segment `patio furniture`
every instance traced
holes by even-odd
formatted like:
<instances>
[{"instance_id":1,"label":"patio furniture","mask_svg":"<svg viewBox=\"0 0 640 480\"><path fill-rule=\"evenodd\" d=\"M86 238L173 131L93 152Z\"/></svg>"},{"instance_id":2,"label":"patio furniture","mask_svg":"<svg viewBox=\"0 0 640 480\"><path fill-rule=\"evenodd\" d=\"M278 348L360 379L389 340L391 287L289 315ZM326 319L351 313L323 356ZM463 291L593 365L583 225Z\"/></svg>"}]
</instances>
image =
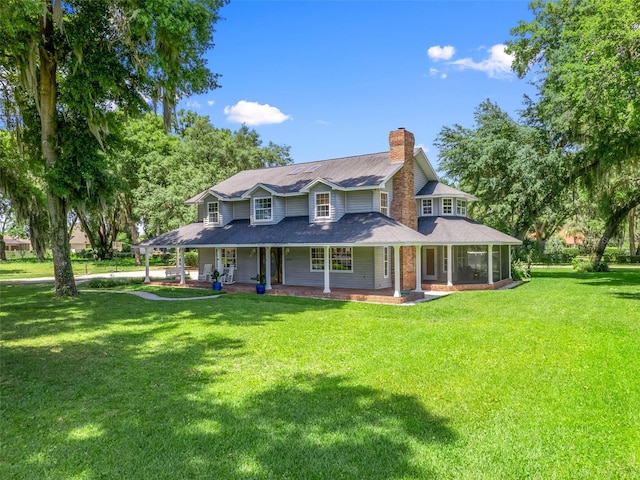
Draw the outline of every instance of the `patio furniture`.
<instances>
[{"instance_id":1,"label":"patio furniture","mask_svg":"<svg viewBox=\"0 0 640 480\"><path fill-rule=\"evenodd\" d=\"M198 276L198 280L201 281L211 281L212 269L212 264L204 264L203 270Z\"/></svg>"}]
</instances>

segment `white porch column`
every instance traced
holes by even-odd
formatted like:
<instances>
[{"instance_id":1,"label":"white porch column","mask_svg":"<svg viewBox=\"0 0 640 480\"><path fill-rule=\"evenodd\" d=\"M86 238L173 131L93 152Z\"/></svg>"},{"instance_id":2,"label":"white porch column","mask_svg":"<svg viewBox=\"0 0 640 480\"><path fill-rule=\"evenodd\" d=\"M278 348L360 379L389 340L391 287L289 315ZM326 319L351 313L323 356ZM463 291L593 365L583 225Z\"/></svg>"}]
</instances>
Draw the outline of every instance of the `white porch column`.
<instances>
[{"instance_id":1,"label":"white porch column","mask_svg":"<svg viewBox=\"0 0 640 480\"><path fill-rule=\"evenodd\" d=\"M150 261L150 255L149 250L150 252L150 247L146 246L148 247L145 247L145 276L144 283L150 283L150 278L149 273L150 269L149 265Z\"/></svg>"},{"instance_id":2,"label":"white porch column","mask_svg":"<svg viewBox=\"0 0 640 480\"><path fill-rule=\"evenodd\" d=\"M271 280L271 247L267 246L266 248L265 259L265 277L266 281L265 288L266 290L270 290L272 289Z\"/></svg>"},{"instance_id":3,"label":"white porch column","mask_svg":"<svg viewBox=\"0 0 640 480\"><path fill-rule=\"evenodd\" d=\"M222 262L221 248L216 248L215 251L215 265L214 269L216 270L222 275L223 271Z\"/></svg>"},{"instance_id":4,"label":"white porch column","mask_svg":"<svg viewBox=\"0 0 640 480\"><path fill-rule=\"evenodd\" d=\"M452 268L453 264L452 257L452 245L447 245L447 283L448 287L453 285L452 280Z\"/></svg>"},{"instance_id":5,"label":"white porch column","mask_svg":"<svg viewBox=\"0 0 640 480\"><path fill-rule=\"evenodd\" d=\"M416 250L416 285L415 292L421 292L423 291L421 286L422 282L422 270L421 266L422 262L421 258L422 246L417 245L415 246Z\"/></svg>"},{"instance_id":6,"label":"white porch column","mask_svg":"<svg viewBox=\"0 0 640 480\"><path fill-rule=\"evenodd\" d=\"M180 276L181 274L180 284L182 285L186 284L185 266L184 257L184 248L180 248L179 250L180 254Z\"/></svg>"},{"instance_id":7,"label":"white porch column","mask_svg":"<svg viewBox=\"0 0 640 480\"><path fill-rule=\"evenodd\" d=\"M330 286L330 247L325 245L324 250L324 288L323 293L331 293Z\"/></svg>"},{"instance_id":8,"label":"white porch column","mask_svg":"<svg viewBox=\"0 0 640 480\"><path fill-rule=\"evenodd\" d=\"M400 274L402 267L400 263L400 246L393 246L394 252L394 293L393 297L401 297L401 293Z\"/></svg>"},{"instance_id":9,"label":"white porch column","mask_svg":"<svg viewBox=\"0 0 640 480\"><path fill-rule=\"evenodd\" d=\"M491 245L488 245L488 282L489 286L494 284L493 277L493 245L489 244Z\"/></svg>"},{"instance_id":10,"label":"white porch column","mask_svg":"<svg viewBox=\"0 0 640 480\"><path fill-rule=\"evenodd\" d=\"M285 263L285 258L288 254L288 248L282 248L281 263L282 281L282 285L286 285L286 270L285 266L286 262Z\"/></svg>"},{"instance_id":11,"label":"white porch column","mask_svg":"<svg viewBox=\"0 0 640 480\"><path fill-rule=\"evenodd\" d=\"M510 244L508 247L508 253L509 251L508 258L508 278L512 279L512 275L511 266L512 260L511 253L512 247Z\"/></svg>"}]
</instances>

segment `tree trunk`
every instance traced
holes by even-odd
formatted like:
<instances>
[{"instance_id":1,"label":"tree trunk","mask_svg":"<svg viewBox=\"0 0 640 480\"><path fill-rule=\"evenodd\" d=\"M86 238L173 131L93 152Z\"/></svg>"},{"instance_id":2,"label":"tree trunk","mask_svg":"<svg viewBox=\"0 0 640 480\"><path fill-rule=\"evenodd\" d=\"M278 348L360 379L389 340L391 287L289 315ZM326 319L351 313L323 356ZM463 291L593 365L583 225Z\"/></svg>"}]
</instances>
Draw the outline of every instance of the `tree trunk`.
<instances>
[{"instance_id":1,"label":"tree trunk","mask_svg":"<svg viewBox=\"0 0 640 480\"><path fill-rule=\"evenodd\" d=\"M48 228L46 220L46 213L39 210L38 211L30 213L29 218L30 239L33 250L34 250L39 261L44 261L46 257L46 235Z\"/></svg>"},{"instance_id":2,"label":"tree trunk","mask_svg":"<svg viewBox=\"0 0 640 480\"><path fill-rule=\"evenodd\" d=\"M632 196L622 205L610 215L605 226L605 231L597 245L594 262L600 262L604 254L605 248L622 221L623 221L631 210L640 203L640 189L632 194Z\"/></svg>"},{"instance_id":3,"label":"tree trunk","mask_svg":"<svg viewBox=\"0 0 640 480\"><path fill-rule=\"evenodd\" d=\"M628 219L629 227L629 239L630 249L629 247L630 256L634 255L636 250L635 247L635 215L636 211L635 206L629 213Z\"/></svg>"},{"instance_id":4,"label":"tree trunk","mask_svg":"<svg viewBox=\"0 0 640 480\"><path fill-rule=\"evenodd\" d=\"M132 209L130 203L125 200L124 203L125 208L126 220L130 232L132 243L135 245L139 243L139 237L137 227L133 218ZM140 249L136 247L135 249L134 247L135 263L137 266L141 265Z\"/></svg>"},{"instance_id":5,"label":"tree trunk","mask_svg":"<svg viewBox=\"0 0 640 480\"><path fill-rule=\"evenodd\" d=\"M55 166L58 159L58 154L56 142L57 136L57 94L56 65L52 8L52 3L47 1L46 11L40 18L40 24L41 42L39 46L40 74L39 96L41 131L41 141L43 156L47 167L51 168ZM78 294L71 264L69 242L66 234L67 212L64 199L55 194L50 184L47 189L47 206L50 218L51 244L54 264L55 290L57 296L74 296Z\"/></svg>"},{"instance_id":6,"label":"tree trunk","mask_svg":"<svg viewBox=\"0 0 640 480\"><path fill-rule=\"evenodd\" d=\"M0 261L5 261L7 260L5 248L6 248L5 242L3 237L0 236Z\"/></svg>"}]
</instances>

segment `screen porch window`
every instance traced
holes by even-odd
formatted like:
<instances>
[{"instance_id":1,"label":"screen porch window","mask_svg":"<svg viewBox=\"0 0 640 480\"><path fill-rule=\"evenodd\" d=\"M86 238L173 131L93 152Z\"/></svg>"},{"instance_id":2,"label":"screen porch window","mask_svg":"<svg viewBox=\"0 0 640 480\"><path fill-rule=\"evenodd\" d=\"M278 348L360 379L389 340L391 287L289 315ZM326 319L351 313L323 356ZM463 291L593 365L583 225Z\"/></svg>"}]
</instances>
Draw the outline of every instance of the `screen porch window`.
<instances>
[{"instance_id":1,"label":"screen porch window","mask_svg":"<svg viewBox=\"0 0 640 480\"><path fill-rule=\"evenodd\" d=\"M456 202L456 214L459 216L466 216L467 214L467 204L466 200L461 199L457 199Z\"/></svg>"},{"instance_id":2,"label":"screen porch window","mask_svg":"<svg viewBox=\"0 0 640 480\"><path fill-rule=\"evenodd\" d=\"M254 217L256 221L268 221L272 220L272 199L269 197L254 198Z\"/></svg>"},{"instance_id":3,"label":"screen porch window","mask_svg":"<svg viewBox=\"0 0 640 480\"><path fill-rule=\"evenodd\" d=\"M452 215L453 213L452 203L452 199L450 198L446 198L442 200L442 214L445 215Z\"/></svg>"},{"instance_id":4,"label":"screen porch window","mask_svg":"<svg viewBox=\"0 0 640 480\"><path fill-rule=\"evenodd\" d=\"M316 213L315 218L330 218L330 193L324 193L316 193L315 196L316 209Z\"/></svg>"},{"instance_id":5,"label":"screen porch window","mask_svg":"<svg viewBox=\"0 0 640 480\"><path fill-rule=\"evenodd\" d=\"M219 223L219 202L215 201L216 202L207 202L207 223L212 224Z\"/></svg>"},{"instance_id":6,"label":"screen porch window","mask_svg":"<svg viewBox=\"0 0 640 480\"><path fill-rule=\"evenodd\" d=\"M389 204L389 200L388 193L386 192L380 192L380 211L383 215L388 216Z\"/></svg>"},{"instance_id":7,"label":"screen porch window","mask_svg":"<svg viewBox=\"0 0 640 480\"><path fill-rule=\"evenodd\" d=\"M433 213L433 203L432 199L423 199L422 202L422 214L423 216L432 215Z\"/></svg>"}]
</instances>

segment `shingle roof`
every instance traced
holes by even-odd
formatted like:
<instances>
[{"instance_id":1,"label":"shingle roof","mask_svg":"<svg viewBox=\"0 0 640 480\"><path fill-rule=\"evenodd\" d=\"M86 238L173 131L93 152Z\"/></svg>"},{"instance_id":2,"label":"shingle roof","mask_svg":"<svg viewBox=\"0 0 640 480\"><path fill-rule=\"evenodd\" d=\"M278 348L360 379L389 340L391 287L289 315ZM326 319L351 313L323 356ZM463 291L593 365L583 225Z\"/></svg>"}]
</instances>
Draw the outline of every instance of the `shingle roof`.
<instances>
[{"instance_id":1,"label":"shingle roof","mask_svg":"<svg viewBox=\"0 0 640 480\"><path fill-rule=\"evenodd\" d=\"M397 163L391 164L389 160L389 151L380 153L370 154L268 168L243 171L202 192L186 201L187 204L196 203L202 199L206 193L211 192L216 194L222 198L239 198L248 190L258 184L268 185L271 190L280 194L287 194L297 192L316 179L324 179L341 188L376 187L393 175L402 165ZM293 172L302 167L302 171Z\"/></svg>"},{"instance_id":2,"label":"shingle roof","mask_svg":"<svg viewBox=\"0 0 640 480\"><path fill-rule=\"evenodd\" d=\"M309 216L288 217L273 225L250 225L249 220L235 220L223 227L204 227L203 222L194 223L141 243L139 246L174 247L243 246L266 245L278 246L301 245L353 245L364 246L398 244L407 245L422 244L429 241L425 236L396 221L377 212L345 214L338 222L319 224L309 223Z\"/></svg>"},{"instance_id":3,"label":"shingle roof","mask_svg":"<svg viewBox=\"0 0 640 480\"><path fill-rule=\"evenodd\" d=\"M428 181L417 194L416 197L425 196L429 196L444 197L449 196L458 197L462 197L466 198L470 200L477 200L477 198L471 195L457 189L449 186L443 183L434 181Z\"/></svg>"},{"instance_id":4,"label":"shingle roof","mask_svg":"<svg viewBox=\"0 0 640 480\"><path fill-rule=\"evenodd\" d=\"M444 217L428 216L418 218L418 230L428 238L429 244L444 245L450 244L457 245L463 244L468 245L472 244L476 245L483 244L521 244L522 242L515 238L472 220L464 217L456 217L448 216Z\"/></svg>"}]
</instances>

